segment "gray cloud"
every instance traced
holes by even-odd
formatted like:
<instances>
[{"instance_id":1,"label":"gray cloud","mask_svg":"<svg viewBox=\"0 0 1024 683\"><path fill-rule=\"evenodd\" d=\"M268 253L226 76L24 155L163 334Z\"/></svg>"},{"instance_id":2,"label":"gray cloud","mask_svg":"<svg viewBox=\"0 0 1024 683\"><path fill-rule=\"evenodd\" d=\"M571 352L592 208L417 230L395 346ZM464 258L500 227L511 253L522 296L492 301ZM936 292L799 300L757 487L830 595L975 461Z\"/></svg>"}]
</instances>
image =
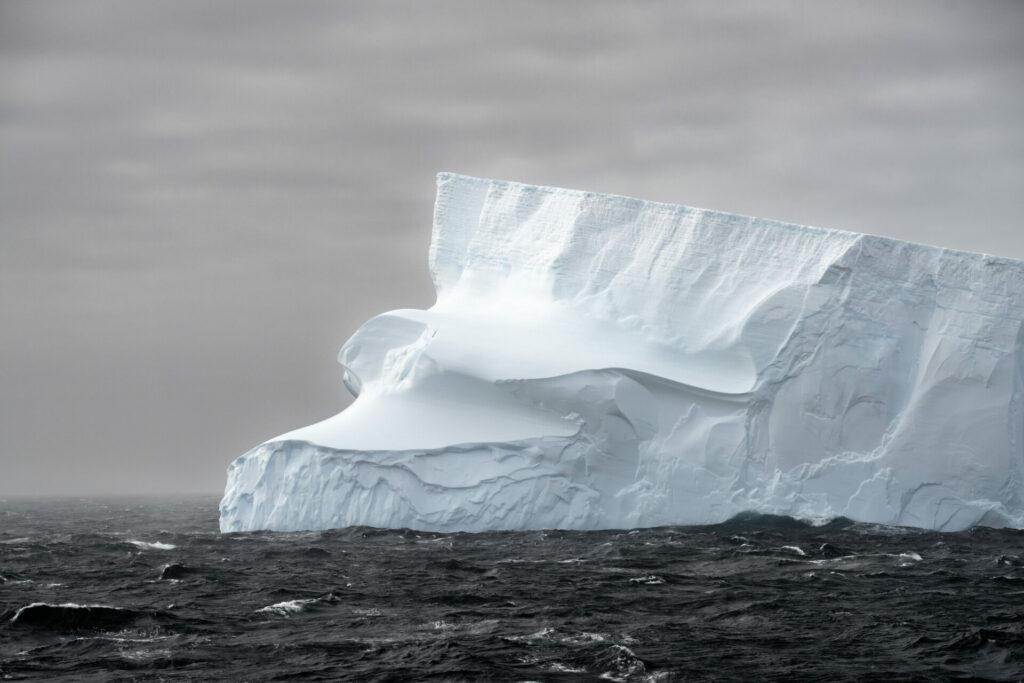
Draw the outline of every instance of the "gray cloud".
<instances>
[{"instance_id":1,"label":"gray cloud","mask_svg":"<svg viewBox=\"0 0 1024 683\"><path fill-rule=\"evenodd\" d=\"M217 490L228 461L260 440L333 413L346 402L333 359L337 348L365 318L389 308L427 306L434 300L426 265L435 172L442 170L612 192L1023 258L1024 170L1024 12L1018 3L763 3L181 2L0 2L0 453L4 463L0 494Z\"/></svg>"}]
</instances>

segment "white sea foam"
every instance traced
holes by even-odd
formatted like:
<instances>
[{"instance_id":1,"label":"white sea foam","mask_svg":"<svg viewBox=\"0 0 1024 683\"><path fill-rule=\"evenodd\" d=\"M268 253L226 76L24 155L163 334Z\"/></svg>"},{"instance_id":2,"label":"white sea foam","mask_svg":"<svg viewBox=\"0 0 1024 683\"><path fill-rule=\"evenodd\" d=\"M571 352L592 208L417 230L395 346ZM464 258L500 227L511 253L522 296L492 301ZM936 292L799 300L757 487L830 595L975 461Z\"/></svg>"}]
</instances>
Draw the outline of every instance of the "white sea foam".
<instances>
[{"instance_id":1,"label":"white sea foam","mask_svg":"<svg viewBox=\"0 0 1024 683\"><path fill-rule=\"evenodd\" d=\"M128 542L140 548L160 550L172 550L176 548L176 545L160 542L148 542L136 540L129 540Z\"/></svg>"},{"instance_id":2,"label":"white sea foam","mask_svg":"<svg viewBox=\"0 0 1024 683\"><path fill-rule=\"evenodd\" d=\"M559 662L551 662L548 666L551 671L562 673L586 673L586 669L578 667L574 667L570 665Z\"/></svg>"},{"instance_id":3,"label":"white sea foam","mask_svg":"<svg viewBox=\"0 0 1024 683\"><path fill-rule=\"evenodd\" d=\"M655 575L649 575L645 576L628 579L630 582L635 584L652 585L660 585L665 583L664 579Z\"/></svg>"},{"instance_id":4,"label":"white sea foam","mask_svg":"<svg viewBox=\"0 0 1024 683\"><path fill-rule=\"evenodd\" d=\"M273 614L281 616L286 616L304 611L311 604L317 602L316 598L311 599L299 599L277 603L256 610L256 613Z\"/></svg>"}]
</instances>

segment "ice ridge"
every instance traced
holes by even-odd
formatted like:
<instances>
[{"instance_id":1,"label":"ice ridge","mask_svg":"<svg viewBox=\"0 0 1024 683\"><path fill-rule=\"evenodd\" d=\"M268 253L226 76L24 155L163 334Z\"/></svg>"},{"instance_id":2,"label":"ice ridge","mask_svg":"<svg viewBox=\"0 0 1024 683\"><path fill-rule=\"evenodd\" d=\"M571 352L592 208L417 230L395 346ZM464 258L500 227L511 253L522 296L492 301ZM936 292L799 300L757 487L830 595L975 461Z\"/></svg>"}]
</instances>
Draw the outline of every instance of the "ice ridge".
<instances>
[{"instance_id":1,"label":"ice ridge","mask_svg":"<svg viewBox=\"0 0 1024 683\"><path fill-rule=\"evenodd\" d=\"M584 529L720 522L743 510L808 518L843 516L860 521L956 531L976 524L1024 527L1024 262L873 237L609 195L440 174L429 261L438 301L428 310L397 310L370 319L339 351L345 383L357 400L337 416L269 440L232 463L221 508L221 530L293 530L365 525L447 531L549 528Z\"/></svg>"}]
</instances>

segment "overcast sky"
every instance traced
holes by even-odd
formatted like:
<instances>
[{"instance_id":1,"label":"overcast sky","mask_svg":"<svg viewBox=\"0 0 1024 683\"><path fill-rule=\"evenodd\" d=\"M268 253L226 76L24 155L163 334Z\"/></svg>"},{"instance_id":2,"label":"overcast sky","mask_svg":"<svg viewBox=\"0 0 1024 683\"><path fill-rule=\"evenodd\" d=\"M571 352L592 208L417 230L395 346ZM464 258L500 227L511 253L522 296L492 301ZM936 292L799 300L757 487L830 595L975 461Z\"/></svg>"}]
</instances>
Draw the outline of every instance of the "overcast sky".
<instances>
[{"instance_id":1,"label":"overcast sky","mask_svg":"<svg viewBox=\"0 0 1024 683\"><path fill-rule=\"evenodd\" d=\"M0 495L222 491L229 461L266 438L329 416L347 404L334 354L361 322L390 308L428 306L434 301L427 263L435 174L440 170L615 193L1024 258L1024 2L688 2L191 2L3 0L0 11Z\"/></svg>"}]
</instances>

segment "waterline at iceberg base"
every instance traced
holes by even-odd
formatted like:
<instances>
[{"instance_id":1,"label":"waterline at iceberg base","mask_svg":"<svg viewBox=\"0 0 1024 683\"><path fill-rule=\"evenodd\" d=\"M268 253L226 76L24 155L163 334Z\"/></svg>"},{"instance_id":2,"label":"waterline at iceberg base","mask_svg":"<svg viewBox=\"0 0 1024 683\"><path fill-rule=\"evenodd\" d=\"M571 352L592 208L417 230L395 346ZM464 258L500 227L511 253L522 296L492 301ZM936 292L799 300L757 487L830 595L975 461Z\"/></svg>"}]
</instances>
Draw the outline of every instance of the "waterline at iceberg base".
<instances>
[{"instance_id":1,"label":"waterline at iceberg base","mask_svg":"<svg viewBox=\"0 0 1024 683\"><path fill-rule=\"evenodd\" d=\"M397 310L372 318L344 345L338 356L355 403L331 419L270 439L231 464L219 519L222 531L319 529L357 525L443 531L622 528L719 522L745 511L957 530L974 525L1024 526L1024 262L609 195L440 174L429 259L438 301L430 310Z\"/></svg>"}]
</instances>

